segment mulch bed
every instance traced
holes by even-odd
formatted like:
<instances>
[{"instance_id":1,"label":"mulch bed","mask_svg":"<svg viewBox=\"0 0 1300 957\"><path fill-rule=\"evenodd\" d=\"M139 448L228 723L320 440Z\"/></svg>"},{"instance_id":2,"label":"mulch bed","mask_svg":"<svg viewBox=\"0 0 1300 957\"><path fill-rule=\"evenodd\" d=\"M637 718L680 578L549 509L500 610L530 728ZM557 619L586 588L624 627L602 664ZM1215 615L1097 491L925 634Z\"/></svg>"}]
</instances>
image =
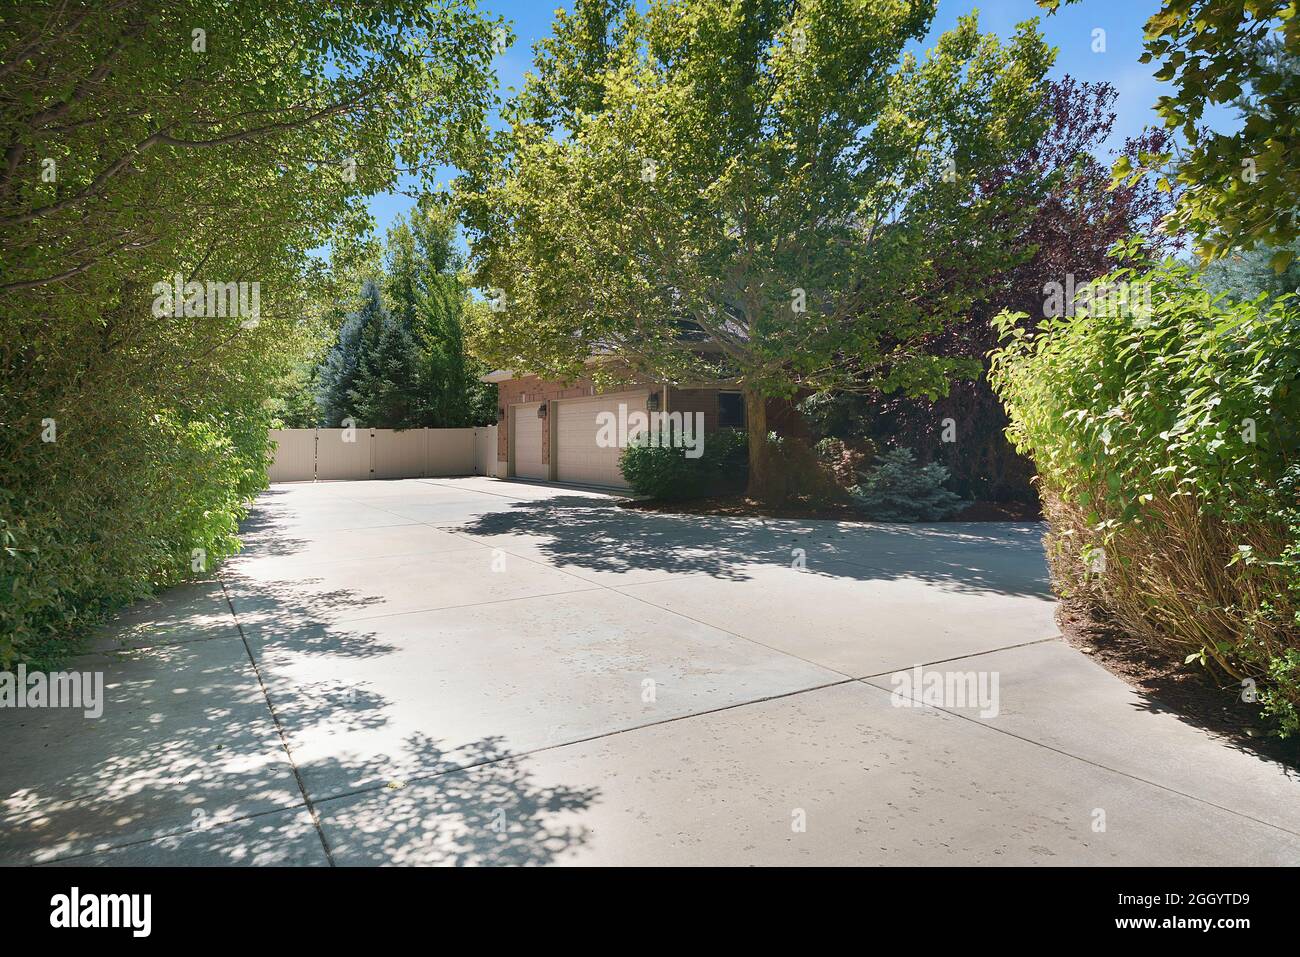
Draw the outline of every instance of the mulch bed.
<instances>
[{"instance_id":1,"label":"mulch bed","mask_svg":"<svg viewBox=\"0 0 1300 957\"><path fill-rule=\"evenodd\" d=\"M1222 686L1211 673L1197 663L1184 665L1177 650L1155 649L1106 621L1082 603L1064 600L1056 617L1066 641L1131 686L1156 710L1172 713L1194 726L1221 736L1238 748L1300 768L1300 739L1282 740L1270 734L1267 722L1259 715L1259 707L1240 701L1240 685Z\"/></svg>"},{"instance_id":2,"label":"mulch bed","mask_svg":"<svg viewBox=\"0 0 1300 957\"><path fill-rule=\"evenodd\" d=\"M1041 505L1036 500L1032 502L974 502L946 521L963 522L996 521L1038 521L1042 519Z\"/></svg>"},{"instance_id":3,"label":"mulch bed","mask_svg":"<svg viewBox=\"0 0 1300 957\"><path fill-rule=\"evenodd\" d=\"M620 507L632 510L661 513L737 517L761 517L807 519L827 519L841 521L862 521L861 515L850 506L770 505L742 496L724 496L678 502L655 500L626 500L619 503Z\"/></svg>"},{"instance_id":4,"label":"mulch bed","mask_svg":"<svg viewBox=\"0 0 1300 957\"><path fill-rule=\"evenodd\" d=\"M852 505L830 505L792 504L772 506L741 495L734 495L678 502L651 500L627 500L620 503L620 507L640 511L677 514L831 520L845 522L863 523L867 521ZM1001 521L1037 521L1042 517L1038 502L975 502L945 521L956 522Z\"/></svg>"}]
</instances>

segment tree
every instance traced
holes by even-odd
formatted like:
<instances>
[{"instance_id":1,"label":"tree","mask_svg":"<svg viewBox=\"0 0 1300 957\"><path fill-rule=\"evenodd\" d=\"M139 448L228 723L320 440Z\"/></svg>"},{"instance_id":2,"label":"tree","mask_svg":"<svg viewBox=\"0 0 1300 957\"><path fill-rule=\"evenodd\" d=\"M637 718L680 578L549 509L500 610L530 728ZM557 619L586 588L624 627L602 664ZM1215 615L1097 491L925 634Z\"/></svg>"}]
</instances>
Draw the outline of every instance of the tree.
<instances>
[{"instance_id":1,"label":"tree","mask_svg":"<svg viewBox=\"0 0 1300 957\"><path fill-rule=\"evenodd\" d=\"M1117 178L1131 182L1155 169L1168 181L1174 175L1187 186L1173 219L1198 237L1203 254L1212 260L1236 248L1252 249L1257 243L1273 244L1272 267L1281 271L1293 260L1292 240L1300 237L1300 109L1300 21L1295 0L1167 0L1146 23L1143 62L1161 61L1157 79L1173 83L1173 94L1160 97L1155 107L1170 129L1181 133L1186 149L1154 151L1134 163L1121 159L1115 170ZM1200 125L1207 105L1236 104L1241 114L1241 127L1234 132L1215 132ZM1038 0L1040 6L1056 11L1062 0Z\"/></svg>"},{"instance_id":2,"label":"tree","mask_svg":"<svg viewBox=\"0 0 1300 957\"><path fill-rule=\"evenodd\" d=\"M382 308L376 292L373 305L378 311L366 328L365 347L358 363L356 377L350 394L359 422L372 426L400 429L420 426L422 416L417 349L415 341L402 319Z\"/></svg>"},{"instance_id":3,"label":"tree","mask_svg":"<svg viewBox=\"0 0 1300 957\"><path fill-rule=\"evenodd\" d=\"M249 499L266 480L268 400L316 341L307 289L313 248L365 232L367 195L393 187L405 169L423 183L438 163L457 160L480 128L492 77L493 23L458 1L386 0L346 6L301 2L184 0L84 3L38 1L6 5L0 29L0 497L0 663L53 654L97 614L146 590L204 570L235 547L237 523ZM167 292L180 276L182 296Z\"/></svg>"},{"instance_id":4,"label":"tree","mask_svg":"<svg viewBox=\"0 0 1300 957\"><path fill-rule=\"evenodd\" d=\"M448 203L434 194L423 195L408 217L402 218L389 232L387 247L388 271L386 289L395 314L404 320L416 343L420 358L418 377L422 423L432 427L460 427L485 424L495 419L495 395L488 396L486 407L483 398L494 389L477 378L486 369L468 356L465 349L463 320L469 293L462 273L464 259L455 247L456 217Z\"/></svg>"},{"instance_id":5,"label":"tree","mask_svg":"<svg viewBox=\"0 0 1300 957\"><path fill-rule=\"evenodd\" d=\"M363 374L363 356L378 338L377 327L388 317L375 282L368 280L362 285L359 309L345 316L338 332L337 340L317 371L317 402L323 427L340 427L346 418L356 419L359 389ZM375 423L363 419L356 424L371 425Z\"/></svg>"},{"instance_id":6,"label":"tree","mask_svg":"<svg viewBox=\"0 0 1300 957\"><path fill-rule=\"evenodd\" d=\"M328 427L336 427L349 416L362 426L386 428L438 427L443 428L483 425L495 420L495 387L479 381L484 365L466 355L462 325L469 295L460 272L462 260L455 250L455 218L444 201L434 194L424 194L409 215L399 217L388 233L378 280L363 281L357 309L340 317L336 338L317 369L319 420ZM358 263L346 270L354 276L374 259L361 254ZM343 265L352 258L343 250L330 263Z\"/></svg>"},{"instance_id":7,"label":"tree","mask_svg":"<svg viewBox=\"0 0 1300 957\"><path fill-rule=\"evenodd\" d=\"M317 400L319 385L317 378L318 366L311 362L302 362L293 368L278 384L276 396L267 402L273 418L272 425L279 428L316 428L319 422L320 412Z\"/></svg>"},{"instance_id":8,"label":"tree","mask_svg":"<svg viewBox=\"0 0 1300 957\"><path fill-rule=\"evenodd\" d=\"M1300 260L1292 259L1288 266L1280 272L1273 265L1278 250L1270 246L1258 246L1254 249L1236 251L1210 263L1203 270L1202 283L1214 295L1224 294L1233 301L1250 301L1264 293L1270 301L1287 294L1300 294ZM1292 242L1289 251L1300 254L1300 241Z\"/></svg>"},{"instance_id":9,"label":"tree","mask_svg":"<svg viewBox=\"0 0 1300 957\"><path fill-rule=\"evenodd\" d=\"M998 344L991 318L1003 309L1028 315L1030 327L1045 318L1051 289L1083 285L1118 267L1136 265L1117 244L1138 232L1148 238L1143 258L1181 252L1182 236L1157 228L1173 206L1176 194L1158 190L1150 178L1110 189L1109 164L1100 153L1114 126L1117 91L1111 84L1080 82L1068 76L1052 83L1047 98L1053 121L1044 136L1007 163L1008 175L1032 177L1041 184L1041 196L1014 243L1029 254L1006 271L990 278L988 299L973 308L969 317L937 333L925 346L935 353L978 361L986 371L988 353ZM1009 420L983 375L955 382L947 395L936 399L875 392L812 396L801 405L820 434L850 441L869 438L879 447L913 448L924 461L937 460L950 470L953 488L966 497L988 500L1033 501L1031 462L1016 453L1003 435ZM1163 147L1169 137L1161 130L1146 130L1125 143L1120 154L1131 157ZM942 441L944 420L951 420L954 441Z\"/></svg>"},{"instance_id":10,"label":"tree","mask_svg":"<svg viewBox=\"0 0 1300 957\"><path fill-rule=\"evenodd\" d=\"M660 0L641 13L627 0L587 1L557 15L553 37L538 45L535 71L504 111L505 127L458 185L478 280L504 307L475 335L487 357L503 366L559 377L578 377L593 354L616 357L596 371L597 378L640 376L687 386L726 385L744 392L750 440L750 490L760 496L770 487L765 400L802 390L877 387L937 395L963 363L926 352L919 343L960 316L983 294L982 282L1019 255L991 225L1025 214L1028 184L1007 178L992 187L982 178L1039 135L1046 121L1041 82L1053 56L1031 22L1022 25L1009 45L979 32L975 15L964 18L921 60L904 49L927 34L935 2L900 4L859 0Z\"/></svg>"}]
</instances>

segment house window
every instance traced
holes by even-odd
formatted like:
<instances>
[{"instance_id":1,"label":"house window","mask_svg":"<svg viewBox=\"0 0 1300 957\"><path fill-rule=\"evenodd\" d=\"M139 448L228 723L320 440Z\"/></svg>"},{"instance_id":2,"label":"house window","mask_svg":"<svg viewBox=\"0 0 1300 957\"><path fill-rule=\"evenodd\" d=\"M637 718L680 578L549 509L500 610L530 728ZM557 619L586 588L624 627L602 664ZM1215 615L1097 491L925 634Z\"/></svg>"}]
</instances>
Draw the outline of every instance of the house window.
<instances>
[{"instance_id":1,"label":"house window","mask_svg":"<svg viewBox=\"0 0 1300 957\"><path fill-rule=\"evenodd\" d=\"M745 428L745 408L743 395L738 392L719 392L718 397L718 428Z\"/></svg>"}]
</instances>

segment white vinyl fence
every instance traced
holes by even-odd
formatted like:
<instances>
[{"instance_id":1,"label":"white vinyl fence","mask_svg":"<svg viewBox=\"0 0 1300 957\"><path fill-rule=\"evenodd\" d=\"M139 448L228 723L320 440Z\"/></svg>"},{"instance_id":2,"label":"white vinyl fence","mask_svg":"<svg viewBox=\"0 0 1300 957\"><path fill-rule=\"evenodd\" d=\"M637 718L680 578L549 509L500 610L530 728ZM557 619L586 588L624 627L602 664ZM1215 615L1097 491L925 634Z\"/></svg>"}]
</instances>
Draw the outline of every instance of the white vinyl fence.
<instances>
[{"instance_id":1,"label":"white vinyl fence","mask_svg":"<svg viewBox=\"0 0 1300 957\"><path fill-rule=\"evenodd\" d=\"M372 429L316 429L315 473L313 477L320 480L358 480L371 478L373 469L373 452Z\"/></svg>"},{"instance_id":2,"label":"white vinyl fence","mask_svg":"<svg viewBox=\"0 0 1300 957\"><path fill-rule=\"evenodd\" d=\"M482 428L393 430L389 429L283 429L270 431L276 445L274 459L269 468L269 480L273 482L402 478L496 474L496 426Z\"/></svg>"},{"instance_id":3,"label":"white vinyl fence","mask_svg":"<svg viewBox=\"0 0 1300 957\"><path fill-rule=\"evenodd\" d=\"M311 480L315 477L316 437L316 429L282 429L271 431L271 438L276 444L274 459L269 468L269 481L276 482L302 480Z\"/></svg>"}]
</instances>

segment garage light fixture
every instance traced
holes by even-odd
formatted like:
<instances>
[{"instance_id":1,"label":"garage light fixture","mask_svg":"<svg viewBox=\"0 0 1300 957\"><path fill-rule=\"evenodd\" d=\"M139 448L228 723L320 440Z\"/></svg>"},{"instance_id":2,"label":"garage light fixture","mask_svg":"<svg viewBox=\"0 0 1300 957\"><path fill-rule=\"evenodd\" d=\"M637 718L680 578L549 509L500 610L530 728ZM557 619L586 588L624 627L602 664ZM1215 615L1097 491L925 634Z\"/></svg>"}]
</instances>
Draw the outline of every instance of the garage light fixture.
<instances>
[{"instance_id":1,"label":"garage light fixture","mask_svg":"<svg viewBox=\"0 0 1300 957\"><path fill-rule=\"evenodd\" d=\"M547 417L547 412L548 406L545 402L538 407L537 417L540 419L543 419Z\"/></svg>"},{"instance_id":2,"label":"garage light fixture","mask_svg":"<svg viewBox=\"0 0 1300 957\"><path fill-rule=\"evenodd\" d=\"M660 394L656 392L653 392L648 395L646 406L648 411L658 411L660 407Z\"/></svg>"}]
</instances>

